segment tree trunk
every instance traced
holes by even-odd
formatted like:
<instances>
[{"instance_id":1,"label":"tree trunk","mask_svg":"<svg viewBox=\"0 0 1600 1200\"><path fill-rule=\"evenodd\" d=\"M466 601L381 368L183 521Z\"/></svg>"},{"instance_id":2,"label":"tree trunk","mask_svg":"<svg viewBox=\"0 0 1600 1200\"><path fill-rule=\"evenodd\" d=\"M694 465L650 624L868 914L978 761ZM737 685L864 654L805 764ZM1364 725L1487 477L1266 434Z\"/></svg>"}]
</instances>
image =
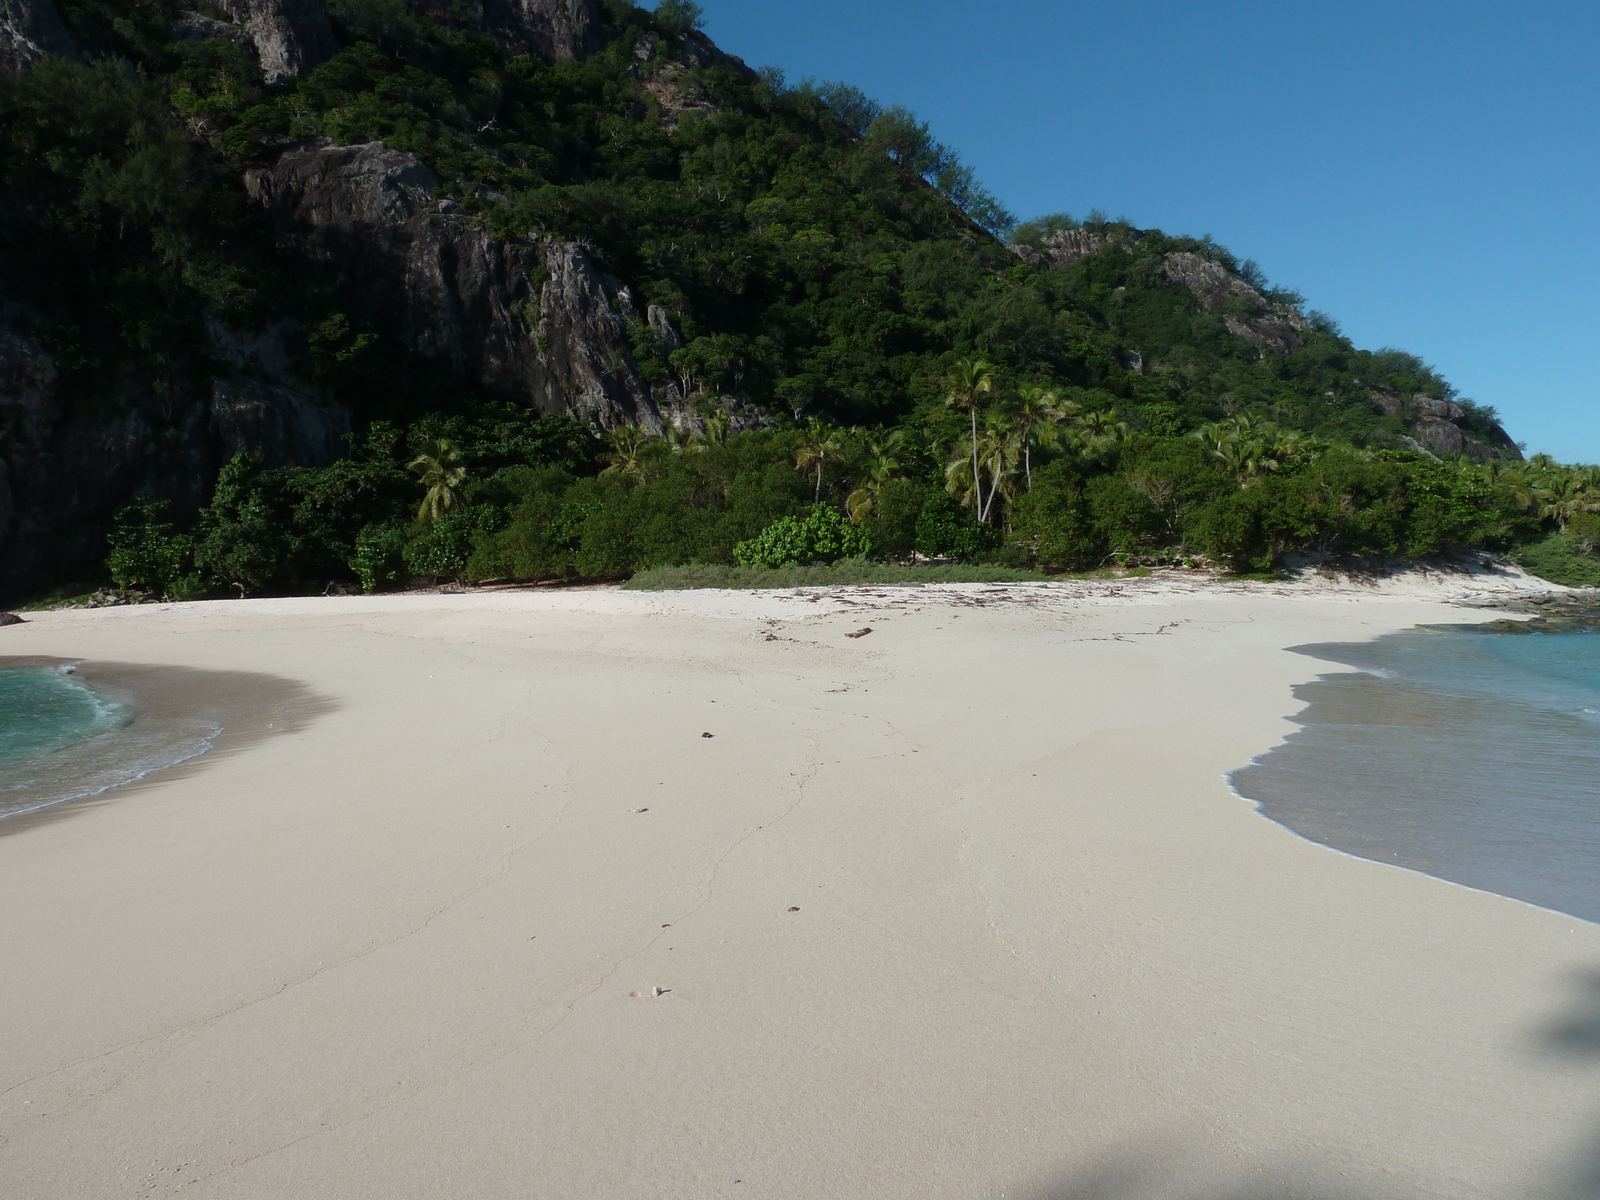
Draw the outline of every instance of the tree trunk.
<instances>
[{"instance_id":1,"label":"tree trunk","mask_svg":"<svg viewBox=\"0 0 1600 1200\"><path fill-rule=\"evenodd\" d=\"M971 442L972 452L972 461L974 476L974 495L978 521L983 522L986 518L986 511L984 506L979 469L979 462L976 427L976 401L975 396L970 407L972 438Z\"/></svg>"}]
</instances>

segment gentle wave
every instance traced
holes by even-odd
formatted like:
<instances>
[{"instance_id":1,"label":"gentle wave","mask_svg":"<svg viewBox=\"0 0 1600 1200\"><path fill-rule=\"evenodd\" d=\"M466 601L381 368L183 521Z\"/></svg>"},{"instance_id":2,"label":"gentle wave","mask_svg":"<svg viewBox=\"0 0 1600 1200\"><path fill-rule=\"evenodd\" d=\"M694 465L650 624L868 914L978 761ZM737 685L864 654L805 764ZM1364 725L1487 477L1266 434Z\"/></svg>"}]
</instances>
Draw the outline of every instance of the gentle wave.
<instances>
[{"instance_id":1,"label":"gentle wave","mask_svg":"<svg viewBox=\"0 0 1600 1200\"><path fill-rule=\"evenodd\" d=\"M73 666L0 670L0 819L18 816L109 791L207 753L222 730L219 724L199 720L145 720L125 703L95 690L73 675Z\"/></svg>"},{"instance_id":2,"label":"gentle wave","mask_svg":"<svg viewBox=\"0 0 1600 1200\"><path fill-rule=\"evenodd\" d=\"M1295 718L1302 728L1229 778L1237 793L1255 802L1263 814L1314 841L1366 858L1405 867L1586 919L1600 922L1600 634L1589 632L1468 634L1416 630L1362 644L1298 647L1298 651L1352 668L1295 689L1308 707Z\"/></svg>"}]
</instances>

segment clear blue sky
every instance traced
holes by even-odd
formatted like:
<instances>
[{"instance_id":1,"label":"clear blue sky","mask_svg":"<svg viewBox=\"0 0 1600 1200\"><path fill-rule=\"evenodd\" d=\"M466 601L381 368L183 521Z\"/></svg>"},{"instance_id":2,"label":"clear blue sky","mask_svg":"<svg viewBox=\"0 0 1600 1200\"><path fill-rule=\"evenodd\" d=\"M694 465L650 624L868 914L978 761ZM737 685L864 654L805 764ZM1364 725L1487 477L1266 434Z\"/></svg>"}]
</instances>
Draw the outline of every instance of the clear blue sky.
<instances>
[{"instance_id":1,"label":"clear blue sky","mask_svg":"<svg viewBox=\"0 0 1600 1200\"><path fill-rule=\"evenodd\" d=\"M1210 235L1339 321L1359 347L1402 347L1437 367L1464 395L1498 408L1512 437L1566 461L1600 460L1600 4L1533 0L1521 4L1430 0L1301 4L1247 0L1137 0L1092 4L1069 0L704 0L709 35L753 66L779 66L793 83L807 76L851 82L876 98L915 109L1019 217L1096 209L1172 233Z\"/></svg>"}]
</instances>

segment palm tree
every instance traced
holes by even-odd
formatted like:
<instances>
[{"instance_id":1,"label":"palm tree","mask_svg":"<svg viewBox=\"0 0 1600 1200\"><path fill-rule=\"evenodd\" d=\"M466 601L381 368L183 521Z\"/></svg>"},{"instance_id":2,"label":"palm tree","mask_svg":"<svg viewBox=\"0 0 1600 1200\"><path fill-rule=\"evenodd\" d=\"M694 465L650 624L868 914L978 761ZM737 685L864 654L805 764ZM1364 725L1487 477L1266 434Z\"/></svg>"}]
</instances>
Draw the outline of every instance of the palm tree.
<instances>
[{"instance_id":1,"label":"palm tree","mask_svg":"<svg viewBox=\"0 0 1600 1200\"><path fill-rule=\"evenodd\" d=\"M1034 443L1049 444L1055 441L1059 434L1061 419L1076 410L1078 406L1072 402L1063 403L1055 392L1033 384L1020 389L1013 410L1018 419L1021 433L1026 486L1031 490L1031 448Z\"/></svg>"},{"instance_id":2,"label":"palm tree","mask_svg":"<svg viewBox=\"0 0 1600 1200\"><path fill-rule=\"evenodd\" d=\"M602 476L634 476L642 478L647 470L644 456L645 446L648 439L644 431L635 426L621 425L612 430L607 437L611 450L607 457L608 466L601 471Z\"/></svg>"},{"instance_id":3,"label":"palm tree","mask_svg":"<svg viewBox=\"0 0 1600 1200\"><path fill-rule=\"evenodd\" d=\"M418 518L436 522L447 512L455 508L460 502L460 488L466 477L466 472L459 449L447 439L440 438L424 444L422 451L409 463L409 469L419 476L421 483L427 490L418 510Z\"/></svg>"},{"instance_id":4,"label":"palm tree","mask_svg":"<svg viewBox=\"0 0 1600 1200\"><path fill-rule=\"evenodd\" d=\"M796 469L804 471L814 467L816 474L814 502L820 502L820 491L824 466L829 462L843 457L846 451L846 443L840 430L820 420L813 418L801 434L795 446Z\"/></svg>"},{"instance_id":5,"label":"palm tree","mask_svg":"<svg viewBox=\"0 0 1600 1200\"><path fill-rule=\"evenodd\" d=\"M977 413L981 397L993 394L995 367L985 360L969 358L957 361L952 371L944 380L947 391L946 404L951 407L966 409L971 415L971 472L979 503L979 519L983 520L978 450L979 440L978 436Z\"/></svg>"},{"instance_id":6,"label":"palm tree","mask_svg":"<svg viewBox=\"0 0 1600 1200\"><path fill-rule=\"evenodd\" d=\"M663 431L663 440L669 453L675 455L694 455L702 452L704 448L704 441L699 435L692 432L687 433L675 426L669 425Z\"/></svg>"},{"instance_id":7,"label":"palm tree","mask_svg":"<svg viewBox=\"0 0 1600 1200\"><path fill-rule=\"evenodd\" d=\"M997 493L1009 500L1015 490L1008 485L1024 452L1024 432L1020 423L1002 412L989 412L986 417L977 446L977 461L988 470L990 478L989 493L979 509L979 521L986 521L992 514Z\"/></svg>"},{"instance_id":8,"label":"palm tree","mask_svg":"<svg viewBox=\"0 0 1600 1200\"><path fill-rule=\"evenodd\" d=\"M896 429L881 434L869 436L864 439L861 462L862 474L857 487L846 499L845 506L853 522L859 524L876 504L886 483L897 477L901 464L898 455L905 442L905 431Z\"/></svg>"},{"instance_id":9,"label":"palm tree","mask_svg":"<svg viewBox=\"0 0 1600 1200\"><path fill-rule=\"evenodd\" d=\"M1242 487L1249 487L1266 475L1279 469L1284 456L1313 460L1320 451L1316 442L1293 433L1285 433L1272 424L1243 416L1205 426L1191 434L1238 479Z\"/></svg>"},{"instance_id":10,"label":"palm tree","mask_svg":"<svg viewBox=\"0 0 1600 1200\"><path fill-rule=\"evenodd\" d=\"M1552 478L1535 493L1539 506L1538 515L1544 519L1554 519L1564 534L1571 519L1582 513L1600 511L1600 491L1593 486L1593 480L1583 470L1567 470Z\"/></svg>"},{"instance_id":11,"label":"palm tree","mask_svg":"<svg viewBox=\"0 0 1600 1200\"><path fill-rule=\"evenodd\" d=\"M701 439L706 446L720 446L725 445L730 428L730 419L726 412L718 410L712 412L703 419L707 430Z\"/></svg>"},{"instance_id":12,"label":"palm tree","mask_svg":"<svg viewBox=\"0 0 1600 1200\"><path fill-rule=\"evenodd\" d=\"M1129 428L1115 410L1085 412L1073 420L1073 427L1085 458L1099 459L1129 435Z\"/></svg>"}]
</instances>

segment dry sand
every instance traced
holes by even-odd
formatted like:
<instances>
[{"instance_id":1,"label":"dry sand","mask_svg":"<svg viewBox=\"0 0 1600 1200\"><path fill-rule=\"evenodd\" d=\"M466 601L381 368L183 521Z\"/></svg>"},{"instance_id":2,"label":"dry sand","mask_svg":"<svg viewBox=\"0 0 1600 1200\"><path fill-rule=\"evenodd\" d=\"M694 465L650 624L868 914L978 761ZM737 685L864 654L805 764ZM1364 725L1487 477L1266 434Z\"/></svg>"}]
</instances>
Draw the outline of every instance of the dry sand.
<instances>
[{"instance_id":1,"label":"dry sand","mask_svg":"<svg viewBox=\"0 0 1600 1200\"><path fill-rule=\"evenodd\" d=\"M0 653L267 674L311 690L312 712L193 764L0 835L0 1193L23 1200L152 1196L283 1198L1075 1198L1479 1197L1578 1200L1600 1194L1600 927L1310 844L1257 814L1222 778L1291 730L1292 686L1328 669L1285 646L1370 637L1419 622L1474 618L1441 602L1459 580L1382 590L1089 584L760 594L599 592L257 601L44 614L0 633Z\"/></svg>"}]
</instances>

